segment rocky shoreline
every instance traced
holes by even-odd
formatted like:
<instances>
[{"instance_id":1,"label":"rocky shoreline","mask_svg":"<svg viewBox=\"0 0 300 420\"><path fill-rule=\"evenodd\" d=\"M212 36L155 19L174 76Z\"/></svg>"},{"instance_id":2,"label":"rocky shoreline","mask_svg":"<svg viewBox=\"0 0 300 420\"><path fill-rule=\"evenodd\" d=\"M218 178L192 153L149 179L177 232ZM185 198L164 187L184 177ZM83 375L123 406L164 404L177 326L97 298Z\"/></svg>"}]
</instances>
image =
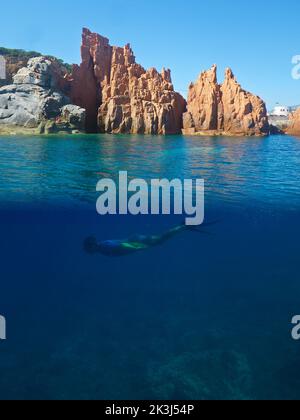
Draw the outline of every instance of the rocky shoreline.
<instances>
[{"instance_id":1,"label":"rocky shoreline","mask_svg":"<svg viewBox=\"0 0 300 420\"><path fill-rule=\"evenodd\" d=\"M130 45L123 47L114 47L109 44L109 40L87 29L83 29L81 51L82 61L80 66L74 65L71 71L60 61L54 58L41 56L33 57L24 56L7 58L8 78L1 84L0 91L0 134L15 134L98 133L150 134L155 135L180 134L200 136L224 135L229 136L264 136L276 131L283 133L282 127L274 127L269 122L266 106L263 100L257 96L244 90L237 81L231 69L226 70L224 83L219 84L217 80L217 65L209 70L201 73L197 81L191 84L187 101L173 88L170 70L164 69L160 72L153 68L147 70L137 63ZM300 135L300 111L293 114L286 130L287 134Z\"/></svg>"},{"instance_id":2,"label":"rocky shoreline","mask_svg":"<svg viewBox=\"0 0 300 420\"><path fill-rule=\"evenodd\" d=\"M72 104L70 99L59 89L59 83L61 75L55 63L44 57L37 57L29 60L26 67L22 67L13 77L13 84L8 85L0 88L0 131L7 133L22 132L22 128L26 134L50 134L63 132L72 133L85 130L85 110Z\"/></svg>"}]
</instances>

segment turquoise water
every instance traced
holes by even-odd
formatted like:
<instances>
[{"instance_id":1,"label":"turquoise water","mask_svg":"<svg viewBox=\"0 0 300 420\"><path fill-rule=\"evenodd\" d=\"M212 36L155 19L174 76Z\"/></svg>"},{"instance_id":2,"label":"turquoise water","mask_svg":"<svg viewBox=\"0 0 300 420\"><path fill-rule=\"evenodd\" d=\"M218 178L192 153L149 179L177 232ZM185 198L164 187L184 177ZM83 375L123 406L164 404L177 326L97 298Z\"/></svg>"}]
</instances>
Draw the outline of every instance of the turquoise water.
<instances>
[{"instance_id":1,"label":"turquoise water","mask_svg":"<svg viewBox=\"0 0 300 420\"><path fill-rule=\"evenodd\" d=\"M300 232L300 138L275 136L255 139L123 136L98 136L0 138L0 227L1 231L0 314L7 318L8 340L0 343L0 398L43 399L227 399L300 398L300 343L291 339L291 318L300 312L299 236ZM101 177L117 178L119 170L127 170L131 178L204 178L206 183L206 221L219 220L217 224L209 227L207 236L188 231L161 247L120 259L110 259L102 256L90 257L83 252L82 245L86 236L95 235L100 239L124 238L136 233L159 233L181 222L179 217L98 216L95 209L97 196L95 185Z\"/></svg>"}]
</instances>

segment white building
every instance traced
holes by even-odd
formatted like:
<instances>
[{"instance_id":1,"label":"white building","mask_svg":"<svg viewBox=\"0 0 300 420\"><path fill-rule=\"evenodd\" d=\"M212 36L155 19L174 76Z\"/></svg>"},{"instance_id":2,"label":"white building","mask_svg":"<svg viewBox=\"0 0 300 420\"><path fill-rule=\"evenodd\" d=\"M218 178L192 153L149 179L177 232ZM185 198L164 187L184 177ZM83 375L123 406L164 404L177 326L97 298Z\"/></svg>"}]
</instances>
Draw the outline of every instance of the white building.
<instances>
[{"instance_id":1,"label":"white building","mask_svg":"<svg viewBox=\"0 0 300 420\"><path fill-rule=\"evenodd\" d=\"M6 78L6 61L4 57L0 55L0 80L5 80Z\"/></svg>"},{"instance_id":2,"label":"white building","mask_svg":"<svg viewBox=\"0 0 300 420\"><path fill-rule=\"evenodd\" d=\"M290 111L288 107L284 106L276 105L274 109L273 110L270 115L272 116L281 117L288 117L290 113Z\"/></svg>"}]
</instances>

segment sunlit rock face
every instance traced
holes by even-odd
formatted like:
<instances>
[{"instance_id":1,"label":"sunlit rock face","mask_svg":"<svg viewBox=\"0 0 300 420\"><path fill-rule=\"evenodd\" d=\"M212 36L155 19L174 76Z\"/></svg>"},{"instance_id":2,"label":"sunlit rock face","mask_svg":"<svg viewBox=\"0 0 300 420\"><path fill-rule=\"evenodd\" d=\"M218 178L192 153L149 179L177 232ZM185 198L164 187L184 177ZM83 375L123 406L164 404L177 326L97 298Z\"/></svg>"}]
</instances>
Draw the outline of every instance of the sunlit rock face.
<instances>
[{"instance_id":1,"label":"sunlit rock face","mask_svg":"<svg viewBox=\"0 0 300 420\"><path fill-rule=\"evenodd\" d=\"M290 124L287 130L287 134L298 136L300 136L300 108L292 114L290 118Z\"/></svg>"},{"instance_id":2,"label":"sunlit rock face","mask_svg":"<svg viewBox=\"0 0 300 420\"><path fill-rule=\"evenodd\" d=\"M183 117L183 132L186 134L217 134L257 136L261 135L265 135L269 133L269 126L266 105L260 98L244 90L236 80L231 69L226 70L224 83L219 85L217 79L217 66L214 65L210 70L201 73L196 83L190 85L189 90L187 110Z\"/></svg>"},{"instance_id":3,"label":"sunlit rock face","mask_svg":"<svg viewBox=\"0 0 300 420\"><path fill-rule=\"evenodd\" d=\"M71 86L71 96L73 103L87 110L87 118L86 123L87 131L97 131L111 133L151 134L180 134L182 127L182 116L186 109L186 102L180 94L175 92L172 84L170 71L165 69L160 73L155 69L145 70L141 65L137 64L131 46L127 45L122 48L109 46L109 40L84 28L83 32L81 52L82 62L80 66L75 66L70 80Z\"/></svg>"}]
</instances>

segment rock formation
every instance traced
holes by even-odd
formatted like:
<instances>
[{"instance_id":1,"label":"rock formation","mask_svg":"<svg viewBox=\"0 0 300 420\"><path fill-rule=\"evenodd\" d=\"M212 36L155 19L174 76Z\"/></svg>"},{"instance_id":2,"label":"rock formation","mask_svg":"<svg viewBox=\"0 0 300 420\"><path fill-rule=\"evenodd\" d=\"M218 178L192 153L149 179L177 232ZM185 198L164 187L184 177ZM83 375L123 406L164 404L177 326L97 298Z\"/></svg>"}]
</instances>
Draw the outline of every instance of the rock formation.
<instances>
[{"instance_id":1,"label":"rock formation","mask_svg":"<svg viewBox=\"0 0 300 420\"><path fill-rule=\"evenodd\" d=\"M292 114L290 118L290 124L286 132L287 134L296 136L300 136L300 108Z\"/></svg>"},{"instance_id":2,"label":"rock formation","mask_svg":"<svg viewBox=\"0 0 300 420\"><path fill-rule=\"evenodd\" d=\"M22 68L27 66L28 60L28 58L24 57L18 57L4 56L4 57L6 64L6 70L5 68L6 78L4 79L0 79L0 87L3 86L11 84L13 82L13 78L16 73Z\"/></svg>"},{"instance_id":3,"label":"rock formation","mask_svg":"<svg viewBox=\"0 0 300 420\"><path fill-rule=\"evenodd\" d=\"M226 70L224 83L220 86L217 81L217 66L214 66L208 71L201 73L196 83L190 85L187 110L189 111L183 115L183 134L221 134L241 136L265 135L269 133L269 125L267 115L266 105L259 97L247 92L239 85L230 69Z\"/></svg>"},{"instance_id":4,"label":"rock formation","mask_svg":"<svg viewBox=\"0 0 300 420\"><path fill-rule=\"evenodd\" d=\"M82 62L80 66L75 66L72 75L68 80L70 87L70 95L73 103L86 109L87 113L86 127L88 131L99 131L108 133L173 134L181 132L182 124L182 116L187 104L183 97L174 91L169 70L164 70L160 73L154 69L146 70L136 63L134 55L129 44L122 48L109 46L109 40L84 28L81 48Z\"/></svg>"},{"instance_id":5,"label":"rock formation","mask_svg":"<svg viewBox=\"0 0 300 420\"><path fill-rule=\"evenodd\" d=\"M70 66L52 57L39 56L31 59L32 52L0 48L0 53L5 55L6 61L7 79L1 82L8 86L0 87L0 126L16 126L34 129L39 126L39 132L46 132L81 130L92 132L162 135L171 134L212 135L264 135L270 133L270 128L265 104L259 97L247 92L239 85L230 69L226 69L225 80L222 85L218 84L216 66L201 74L196 83L189 85L188 107L184 98L174 90L170 70L163 69L161 73L153 68L146 70L138 64L129 44L122 48L110 46L109 40L87 29L83 29L81 51L82 61L80 66L74 65L70 72ZM291 123L291 133L298 133L300 116L296 112Z\"/></svg>"},{"instance_id":6,"label":"rock formation","mask_svg":"<svg viewBox=\"0 0 300 420\"><path fill-rule=\"evenodd\" d=\"M70 99L60 92L58 88L60 84L60 73L55 63L43 57L38 57L29 60L27 67L21 68L13 78L13 84L0 88L0 127L21 127L27 130L36 130L45 133L59 131L70 132L84 129L85 111L77 106L70 106Z\"/></svg>"}]
</instances>

